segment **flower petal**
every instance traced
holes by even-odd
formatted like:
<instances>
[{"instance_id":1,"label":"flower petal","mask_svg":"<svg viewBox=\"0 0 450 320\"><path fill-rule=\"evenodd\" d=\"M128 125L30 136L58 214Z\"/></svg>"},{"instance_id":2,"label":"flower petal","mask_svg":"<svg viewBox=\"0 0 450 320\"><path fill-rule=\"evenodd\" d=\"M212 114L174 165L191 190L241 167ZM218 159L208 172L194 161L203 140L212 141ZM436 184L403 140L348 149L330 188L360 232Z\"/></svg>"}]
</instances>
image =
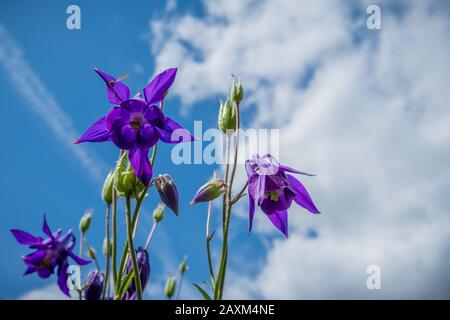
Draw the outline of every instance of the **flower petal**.
<instances>
[{"instance_id":1,"label":"flower petal","mask_svg":"<svg viewBox=\"0 0 450 320\"><path fill-rule=\"evenodd\" d=\"M129 111L130 112L134 112L141 113L147 105L144 100L138 99L130 99L123 102L120 107Z\"/></svg>"},{"instance_id":2,"label":"flower petal","mask_svg":"<svg viewBox=\"0 0 450 320\"><path fill-rule=\"evenodd\" d=\"M270 220L274 226L284 234L287 239L288 237L288 214L287 210L282 210L284 211L276 211L272 213L267 215Z\"/></svg>"},{"instance_id":3,"label":"flower petal","mask_svg":"<svg viewBox=\"0 0 450 320\"><path fill-rule=\"evenodd\" d=\"M54 241L56 240L53 234L50 230L47 223L46 218L46 214L44 213L43 223L42 230L52 241Z\"/></svg>"},{"instance_id":4,"label":"flower petal","mask_svg":"<svg viewBox=\"0 0 450 320\"><path fill-rule=\"evenodd\" d=\"M49 278L51 276L53 272L53 270L48 268L42 267L38 268L36 270L39 277L45 279Z\"/></svg>"},{"instance_id":5,"label":"flower petal","mask_svg":"<svg viewBox=\"0 0 450 320\"><path fill-rule=\"evenodd\" d=\"M166 92L172 85L175 79L177 71L177 68L170 68L160 73L154 77L151 81L144 89L144 96L147 104L156 104L162 101Z\"/></svg>"},{"instance_id":6,"label":"flower petal","mask_svg":"<svg viewBox=\"0 0 450 320\"><path fill-rule=\"evenodd\" d=\"M23 276L30 274L34 272L36 272L36 267L32 266L28 266L24 273L23 272Z\"/></svg>"},{"instance_id":7,"label":"flower petal","mask_svg":"<svg viewBox=\"0 0 450 320\"><path fill-rule=\"evenodd\" d=\"M279 171L282 172L289 172L303 175L310 176L315 176L314 174L310 174L305 172L299 171L289 167L280 165L279 167Z\"/></svg>"},{"instance_id":8,"label":"flower petal","mask_svg":"<svg viewBox=\"0 0 450 320\"><path fill-rule=\"evenodd\" d=\"M127 124L116 130L112 131L111 138L111 139L116 146L121 149L126 150L130 149L135 143L137 138L137 134L135 130L132 128L130 124Z\"/></svg>"},{"instance_id":9,"label":"flower petal","mask_svg":"<svg viewBox=\"0 0 450 320\"><path fill-rule=\"evenodd\" d=\"M130 121L130 113L127 109L119 107L115 107L111 109L110 109L106 116L106 119L105 128L110 131L121 127Z\"/></svg>"},{"instance_id":10,"label":"flower petal","mask_svg":"<svg viewBox=\"0 0 450 320\"><path fill-rule=\"evenodd\" d=\"M193 136L185 129L179 124L167 116L165 119L165 127L161 129L157 127L156 128L160 135L160 140L166 143L171 143L173 144L183 142L190 142L198 140Z\"/></svg>"},{"instance_id":11,"label":"flower petal","mask_svg":"<svg viewBox=\"0 0 450 320\"><path fill-rule=\"evenodd\" d=\"M287 175L289 181L294 189L296 193L294 200L296 203L309 211L316 214L320 213L318 209L317 209L312 200L306 189L301 182L292 176L291 175Z\"/></svg>"},{"instance_id":12,"label":"flower petal","mask_svg":"<svg viewBox=\"0 0 450 320\"><path fill-rule=\"evenodd\" d=\"M16 229L12 229L10 230L17 241L21 244L28 245L32 245L36 244L41 243L43 239L39 237L35 237L32 235L24 231Z\"/></svg>"},{"instance_id":13,"label":"flower petal","mask_svg":"<svg viewBox=\"0 0 450 320\"><path fill-rule=\"evenodd\" d=\"M137 139L137 143L139 147L144 148L150 148L157 143L158 140L160 136L158 132L155 128L155 127L149 124L146 124L141 127Z\"/></svg>"},{"instance_id":14,"label":"flower petal","mask_svg":"<svg viewBox=\"0 0 450 320\"><path fill-rule=\"evenodd\" d=\"M30 266L37 267L41 265L41 263L46 256L47 255L47 251L45 249L43 250L38 250L23 257L24 262L28 265Z\"/></svg>"},{"instance_id":15,"label":"flower petal","mask_svg":"<svg viewBox=\"0 0 450 320\"><path fill-rule=\"evenodd\" d=\"M147 186L151 180L152 174L152 168L150 162L148 158L148 149L136 147L134 147L129 150L129 160L136 176L143 184Z\"/></svg>"},{"instance_id":16,"label":"flower petal","mask_svg":"<svg viewBox=\"0 0 450 320\"><path fill-rule=\"evenodd\" d=\"M112 76L95 68L95 72L103 79L106 85L107 92L107 96L110 103L115 104L119 104L129 99L130 95L130 89L123 83L119 81Z\"/></svg>"},{"instance_id":17,"label":"flower petal","mask_svg":"<svg viewBox=\"0 0 450 320\"><path fill-rule=\"evenodd\" d=\"M74 254L72 251L68 251L68 254L77 264L82 265L86 265L91 263L93 261L83 259Z\"/></svg>"},{"instance_id":18,"label":"flower petal","mask_svg":"<svg viewBox=\"0 0 450 320\"><path fill-rule=\"evenodd\" d=\"M69 289L67 285L68 275L68 271L67 273L68 267L68 265L67 261L64 261L63 263L59 265L58 272L57 271L58 280L57 282L60 289L64 294L70 297Z\"/></svg>"},{"instance_id":19,"label":"flower petal","mask_svg":"<svg viewBox=\"0 0 450 320\"><path fill-rule=\"evenodd\" d=\"M81 137L74 142L76 144L86 142L100 142L109 141L111 137L111 136L109 132L106 127L106 124L105 117L102 117L99 119L88 129L86 131Z\"/></svg>"},{"instance_id":20,"label":"flower petal","mask_svg":"<svg viewBox=\"0 0 450 320\"><path fill-rule=\"evenodd\" d=\"M151 106L147 107L143 115L147 122L158 127L163 128L164 128L166 124L164 115L162 111L159 107L155 106Z\"/></svg>"},{"instance_id":21,"label":"flower petal","mask_svg":"<svg viewBox=\"0 0 450 320\"><path fill-rule=\"evenodd\" d=\"M253 222L255 209L255 201L253 197L249 194L249 224L248 229L249 235L252 229Z\"/></svg>"},{"instance_id":22,"label":"flower petal","mask_svg":"<svg viewBox=\"0 0 450 320\"><path fill-rule=\"evenodd\" d=\"M248 189L249 193L258 203L258 205L262 205L261 204L264 199L265 192L266 176L262 175L254 174L249 178Z\"/></svg>"}]
</instances>

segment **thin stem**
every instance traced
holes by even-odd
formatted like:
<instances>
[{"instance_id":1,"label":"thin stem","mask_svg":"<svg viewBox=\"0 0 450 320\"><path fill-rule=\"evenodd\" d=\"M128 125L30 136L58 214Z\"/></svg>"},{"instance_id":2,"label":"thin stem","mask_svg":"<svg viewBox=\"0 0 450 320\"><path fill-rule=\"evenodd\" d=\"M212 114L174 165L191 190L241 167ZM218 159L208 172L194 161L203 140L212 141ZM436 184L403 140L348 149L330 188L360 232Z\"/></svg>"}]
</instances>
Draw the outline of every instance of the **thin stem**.
<instances>
[{"instance_id":1,"label":"thin stem","mask_svg":"<svg viewBox=\"0 0 450 320\"><path fill-rule=\"evenodd\" d=\"M151 241L156 230L158 223L155 219L152 226L152 227L146 241L145 246L145 250L149 250L148 249L151 243Z\"/></svg>"},{"instance_id":2,"label":"thin stem","mask_svg":"<svg viewBox=\"0 0 450 320\"><path fill-rule=\"evenodd\" d=\"M83 248L84 238L84 234L82 231L80 234L80 239L79 254L80 257L83 258Z\"/></svg>"},{"instance_id":3,"label":"thin stem","mask_svg":"<svg viewBox=\"0 0 450 320\"><path fill-rule=\"evenodd\" d=\"M137 199L135 208L132 220L133 232L133 239L134 239L137 228L137 223L140 213L140 209L143 201L148 190L151 185L149 185L149 186L145 188L140 198ZM119 270L119 277L121 278L125 270L126 262L127 264L129 256L128 253L128 240L126 240L123 250Z\"/></svg>"},{"instance_id":4,"label":"thin stem","mask_svg":"<svg viewBox=\"0 0 450 320\"><path fill-rule=\"evenodd\" d=\"M112 249L112 271L113 277L114 291L117 295L119 289L117 269L117 192L115 188L113 186L112 199L113 206L112 211L112 234L113 238Z\"/></svg>"},{"instance_id":5,"label":"thin stem","mask_svg":"<svg viewBox=\"0 0 450 320\"><path fill-rule=\"evenodd\" d=\"M126 217L127 231L129 251L131 259L134 272L134 279L136 286L136 292L138 300L142 300L142 289L140 279L139 269L137 263L135 251L134 247L133 234L133 228L131 222L131 202L129 197L126 197Z\"/></svg>"},{"instance_id":6,"label":"thin stem","mask_svg":"<svg viewBox=\"0 0 450 320\"><path fill-rule=\"evenodd\" d=\"M231 135L230 134L226 134L226 156L225 173L224 180L226 185L228 182L229 171L230 157L231 139ZM226 194L224 194L223 196L222 219L222 223L224 227L225 219L226 197Z\"/></svg>"},{"instance_id":7,"label":"thin stem","mask_svg":"<svg viewBox=\"0 0 450 320\"><path fill-rule=\"evenodd\" d=\"M110 213L111 205L107 203L106 212L105 223L106 245L105 269L105 277L103 286L102 291L102 299L106 298L105 297L108 284L110 269L110 258L111 254L110 249Z\"/></svg>"},{"instance_id":8,"label":"thin stem","mask_svg":"<svg viewBox=\"0 0 450 320\"><path fill-rule=\"evenodd\" d=\"M236 105L236 130L235 145L233 166L231 174L230 180L226 194L226 209L225 220L223 228L223 239L221 255L217 280L216 281L214 296L215 299L222 299L223 292L224 286L227 263L228 251L228 237L229 227L231 216L231 210L232 206L231 197L231 193L238 161L238 153L240 133L240 113L239 102Z\"/></svg>"},{"instance_id":9,"label":"thin stem","mask_svg":"<svg viewBox=\"0 0 450 320\"><path fill-rule=\"evenodd\" d=\"M210 273L211 279L214 284L215 280L214 269L213 267L211 253L210 246L210 242L212 239L214 233L210 235L210 222L212 207L212 201L209 201L208 207L208 211L206 229L206 245L208 261L208 265Z\"/></svg>"},{"instance_id":10,"label":"thin stem","mask_svg":"<svg viewBox=\"0 0 450 320\"><path fill-rule=\"evenodd\" d=\"M245 184L239 193L232 199L231 204L234 205L239 199L245 191L248 185L248 179Z\"/></svg>"},{"instance_id":11,"label":"thin stem","mask_svg":"<svg viewBox=\"0 0 450 320\"><path fill-rule=\"evenodd\" d=\"M183 281L184 277L184 273L182 271L180 274L180 282L176 297L176 300L179 300L180 298L180 296L182 288Z\"/></svg>"}]
</instances>

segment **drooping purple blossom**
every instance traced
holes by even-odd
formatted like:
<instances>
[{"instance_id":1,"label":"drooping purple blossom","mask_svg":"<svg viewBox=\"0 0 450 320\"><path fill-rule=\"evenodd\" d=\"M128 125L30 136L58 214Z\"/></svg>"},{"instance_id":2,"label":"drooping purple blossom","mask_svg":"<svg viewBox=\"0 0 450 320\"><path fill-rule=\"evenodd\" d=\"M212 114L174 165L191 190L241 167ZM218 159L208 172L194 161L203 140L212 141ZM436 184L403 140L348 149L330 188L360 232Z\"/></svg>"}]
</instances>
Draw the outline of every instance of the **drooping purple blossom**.
<instances>
[{"instance_id":1,"label":"drooping purple blossom","mask_svg":"<svg viewBox=\"0 0 450 320\"><path fill-rule=\"evenodd\" d=\"M177 216L179 212L178 207L179 197L177 189L175 184L171 176L167 174L162 174L164 175L159 175L159 177L155 179L155 185L158 192L160 196L161 201L168 207L169 207Z\"/></svg>"},{"instance_id":2,"label":"drooping purple blossom","mask_svg":"<svg viewBox=\"0 0 450 320\"><path fill-rule=\"evenodd\" d=\"M86 282L84 292L86 301L87 300L100 300L102 292L104 281L104 274L101 272L97 271L93 271L88 274L87 282L86 280Z\"/></svg>"},{"instance_id":3,"label":"drooping purple blossom","mask_svg":"<svg viewBox=\"0 0 450 320\"><path fill-rule=\"evenodd\" d=\"M67 284L68 275L67 270L69 265L68 258L72 258L77 264L82 265L88 264L92 261L85 260L79 257L72 252L75 245L76 239L71 229L62 237L60 228L53 234L47 224L45 213L44 217L42 230L48 238L36 237L24 231L17 229L12 229L11 231L16 240L21 244L26 245L35 251L23 257L23 259L27 267L24 275L30 274L36 272L38 276L45 279L51 276L57 267L58 285L62 292L68 296L70 296Z\"/></svg>"},{"instance_id":4,"label":"drooping purple blossom","mask_svg":"<svg viewBox=\"0 0 450 320\"><path fill-rule=\"evenodd\" d=\"M302 207L315 214L321 213L316 207L306 189L300 181L287 173L293 173L311 176L311 174L305 173L279 164L275 158L268 154L263 156L256 155L253 160L246 160L246 170L248 177L249 211L249 233L252 227L255 209L255 201L276 228L280 230L288 238L288 210L291 206L293 201Z\"/></svg>"},{"instance_id":5,"label":"drooping purple blossom","mask_svg":"<svg viewBox=\"0 0 450 320\"><path fill-rule=\"evenodd\" d=\"M156 104L160 103L175 80L177 68L170 68L157 75L143 90L144 100L138 95L130 99L130 90L124 83L112 76L95 68L95 70L104 81L106 85L107 97L110 103L116 105L107 114L96 121L75 143L112 141L117 147L123 150L128 150L128 156L134 172L141 182L148 186L152 176L152 169L148 156L148 152L159 140L166 143L176 143L192 141L195 139L182 126L170 118L164 115L161 109Z\"/></svg>"},{"instance_id":6,"label":"drooping purple blossom","mask_svg":"<svg viewBox=\"0 0 450 320\"><path fill-rule=\"evenodd\" d=\"M142 290L144 290L150 276L150 266L148 253L146 249L139 247L136 251L136 261L138 266ZM125 298L132 300L136 298L136 285L133 277L129 286L127 290L126 297ZM126 275L133 271L132 261L129 260L126 267Z\"/></svg>"}]
</instances>

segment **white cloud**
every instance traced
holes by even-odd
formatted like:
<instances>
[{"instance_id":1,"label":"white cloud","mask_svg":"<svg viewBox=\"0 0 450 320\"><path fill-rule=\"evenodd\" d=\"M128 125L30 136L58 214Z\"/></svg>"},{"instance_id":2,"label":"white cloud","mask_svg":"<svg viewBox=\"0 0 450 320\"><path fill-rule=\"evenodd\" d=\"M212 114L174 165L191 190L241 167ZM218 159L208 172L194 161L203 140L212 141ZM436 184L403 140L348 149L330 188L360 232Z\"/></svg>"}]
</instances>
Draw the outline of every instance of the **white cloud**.
<instances>
[{"instance_id":1,"label":"white cloud","mask_svg":"<svg viewBox=\"0 0 450 320\"><path fill-rule=\"evenodd\" d=\"M50 129L52 134L62 143L85 168L89 172L89 176L96 181L100 181L104 178L104 174L106 166L96 155L89 151L83 146L78 146L74 147L72 143L79 135L70 118L42 82L38 75L34 72L24 57L22 51L4 27L0 24L0 61L5 70L4 74L6 74L11 82L14 88L24 99L33 112L35 112Z\"/></svg>"},{"instance_id":2,"label":"white cloud","mask_svg":"<svg viewBox=\"0 0 450 320\"><path fill-rule=\"evenodd\" d=\"M321 216L312 216L297 208L292 208L290 215L290 240L274 240L270 245L263 264L255 266L256 274L243 274L234 269L229 272L228 298L421 298L450 297L448 258L450 227L448 191L450 187L450 174L448 170L450 133L450 92L448 88L450 69L449 19L440 8L441 2L406 1L398 2L401 10L394 10L388 2L381 2L383 30L375 31L365 29L365 5L360 2L326 1L224 1L206 2L206 16L200 18L189 15L174 18L168 21L152 21L151 26L157 41L151 43L158 69L177 64L181 68L176 92L185 104L194 105L204 99L227 92L230 73L242 73L246 92L244 108L253 109L254 118L246 122L247 126L281 128L280 161L302 170L318 173L317 177L303 179L322 212ZM382 274L382 290L369 291L366 287L366 267L372 264L380 265ZM271 228L266 218L259 212L255 231L265 237ZM301 236L307 228L315 228L319 235L318 239L307 239Z\"/></svg>"},{"instance_id":3,"label":"white cloud","mask_svg":"<svg viewBox=\"0 0 450 320\"><path fill-rule=\"evenodd\" d=\"M31 290L25 293L21 296L20 295L19 300L65 300L70 299L62 293L57 284L52 284L44 287ZM76 299L75 293L71 292L72 296L71 299Z\"/></svg>"}]
</instances>

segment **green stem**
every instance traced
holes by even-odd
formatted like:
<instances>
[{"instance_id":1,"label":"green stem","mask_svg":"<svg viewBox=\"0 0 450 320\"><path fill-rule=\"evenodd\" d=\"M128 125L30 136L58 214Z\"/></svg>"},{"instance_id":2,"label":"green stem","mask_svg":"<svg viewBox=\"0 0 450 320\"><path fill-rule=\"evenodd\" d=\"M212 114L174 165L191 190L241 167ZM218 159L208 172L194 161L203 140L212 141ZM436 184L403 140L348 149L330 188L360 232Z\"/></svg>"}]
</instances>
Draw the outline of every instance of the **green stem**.
<instances>
[{"instance_id":1,"label":"green stem","mask_svg":"<svg viewBox=\"0 0 450 320\"><path fill-rule=\"evenodd\" d=\"M231 174L230 180L226 194L225 213L225 220L223 228L223 239L221 255L219 267L218 276L216 281L214 297L217 300L223 299L222 298L224 287L225 277L227 264L228 248L228 235L231 216L231 210L232 206L231 197L231 193L237 166L240 131L240 113L239 102L236 105L236 133L233 166Z\"/></svg>"},{"instance_id":2,"label":"green stem","mask_svg":"<svg viewBox=\"0 0 450 320\"><path fill-rule=\"evenodd\" d=\"M224 179L226 185L228 183L229 169L230 155L231 139L231 135L227 134L226 137L226 155L225 174ZM222 223L224 227L225 222L225 218L226 198L226 194L224 194L223 196L222 219Z\"/></svg>"},{"instance_id":3,"label":"green stem","mask_svg":"<svg viewBox=\"0 0 450 320\"><path fill-rule=\"evenodd\" d=\"M110 258L111 254L110 249L110 213L111 205L107 203L105 222L106 245L105 269L105 277L103 286L102 291L102 299L104 299L106 292L107 286L109 281L110 265Z\"/></svg>"},{"instance_id":4,"label":"green stem","mask_svg":"<svg viewBox=\"0 0 450 320\"><path fill-rule=\"evenodd\" d=\"M209 201L208 208L207 222L206 229L206 244L208 261L208 265L212 282L214 286L215 284L215 279L214 270L212 262L211 251L210 246L210 242L212 239L214 232L210 235L210 222L212 206L212 201Z\"/></svg>"},{"instance_id":5,"label":"green stem","mask_svg":"<svg viewBox=\"0 0 450 320\"><path fill-rule=\"evenodd\" d=\"M119 289L117 269L117 192L115 188L113 186L112 199L113 206L112 211L112 234L113 238L112 249L112 270L114 287L114 291L117 295Z\"/></svg>"},{"instance_id":6,"label":"green stem","mask_svg":"<svg viewBox=\"0 0 450 320\"><path fill-rule=\"evenodd\" d=\"M138 300L142 300L142 289L140 279L139 269L137 263L135 251L134 247L133 234L133 228L131 218L131 202L129 196L126 199L126 220L129 252L131 259L134 272L134 279L136 286L136 292Z\"/></svg>"}]
</instances>

